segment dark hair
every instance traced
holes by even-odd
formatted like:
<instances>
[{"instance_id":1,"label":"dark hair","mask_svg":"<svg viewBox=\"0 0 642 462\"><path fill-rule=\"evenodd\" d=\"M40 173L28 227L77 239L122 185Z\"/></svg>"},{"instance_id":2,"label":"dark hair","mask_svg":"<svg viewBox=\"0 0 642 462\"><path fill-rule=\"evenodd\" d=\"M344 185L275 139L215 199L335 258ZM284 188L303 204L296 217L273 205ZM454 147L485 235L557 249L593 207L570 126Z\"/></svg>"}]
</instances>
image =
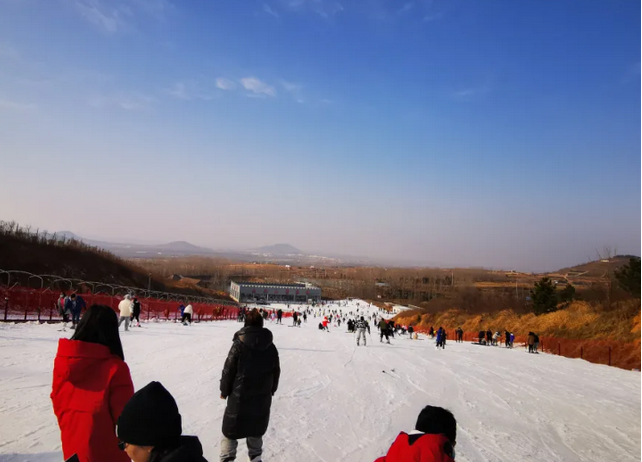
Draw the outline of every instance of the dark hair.
<instances>
[{"instance_id":1,"label":"dark hair","mask_svg":"<svg viewBox=\"0 0 642 462\"><path fill-rule=\"evenodd\" d=\"M71 298L73 299L76 298L76 293L72 293L70 297Z\"/></svg>"},{"instance_id":2,"label":"dark hair","mask_svg":"<svg viewBox=\"0 0 642 462\"><path fill-rule=\"evenodd\" d=\"M247 327L251 326L258 327L263 327L263 318L259 312L256 308L255 308L245 315L245 326Z\"/></svg>"},{"instance_id":3,"label":"dark hair","mask_svg":"<svg viewBox=\"0 0 642 462\"><path fill-rule=\"evenodd\" d=\"M443 434L453 446L456 442L456 419L450 411L440 407L427 405L420 413L416 422L415 429L424 433L431 434Z\"/></svg>"},{"instance_id":4,"label":"dark hair","mask_svg":"<svg viewBox=\"0 0 642 462\"><path fill-rule=\"evenodd\" d=\"M82 317L71 339L104 345L109 348L110 352L124 360L124 354L118 331L118 319L114 310L108 306L93 304L85 313Z\"/></svg>"}]
</instances>

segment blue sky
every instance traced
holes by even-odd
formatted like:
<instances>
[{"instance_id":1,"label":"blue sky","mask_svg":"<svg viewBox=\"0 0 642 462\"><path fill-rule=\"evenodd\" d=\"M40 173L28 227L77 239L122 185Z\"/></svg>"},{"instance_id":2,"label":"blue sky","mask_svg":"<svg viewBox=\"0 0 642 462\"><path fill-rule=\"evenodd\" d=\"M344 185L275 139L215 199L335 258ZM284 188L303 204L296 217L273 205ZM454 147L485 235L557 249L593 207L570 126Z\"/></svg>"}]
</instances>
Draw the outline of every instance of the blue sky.
<instances>
[{"instance_id":1,"label":"blue sky","mask_svg":"<svg viewBox=\"0 0 642 462\"><path fill-rule=\"evenodd\" d=\"M640 2L631 1L472 1L312 0L229 1L112 0L0 0L0 217L51 230L67 229L89 237L156 242L183 240L215 248L245 248L285 241L307 251L363 255L385 261L543 270L584 262L605 246L617 247L619 253L640 253Z\"/></svg>"}]
</instances>

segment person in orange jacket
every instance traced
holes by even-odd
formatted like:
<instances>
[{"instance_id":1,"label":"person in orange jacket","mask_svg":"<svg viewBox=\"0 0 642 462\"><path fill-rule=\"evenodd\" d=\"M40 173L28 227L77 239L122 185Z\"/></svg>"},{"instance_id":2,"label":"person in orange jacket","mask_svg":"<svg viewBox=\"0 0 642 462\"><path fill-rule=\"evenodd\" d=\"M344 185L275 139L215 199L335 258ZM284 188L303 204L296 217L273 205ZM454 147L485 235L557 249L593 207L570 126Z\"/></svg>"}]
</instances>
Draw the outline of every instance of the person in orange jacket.
<instances>
[{"instance_id":1,"label":"person in orange jacket","mask_svg":"<svg viewBox=\"0 0 642 462\"><path fill-rule=\"evenodd\" d=\"M456 420L451 412L443 408L429 405L420 412L415 427L415 431L409 433L401 432L391 446L386 455L375 460L375 462L454 462L455 458L456 432Z\"/></svg>"},{"instance_id":2,"label":"person in orange jacket","mask_svg":"<svg viewBox=\"0 0 642 462\"><path fill-rule=\"evenodd\" d=\"M94 305L89 308L80 321L71 339L60 338L54 365L51 398L60 429L64 459L77 455L79 462L130 462L129 457L119 449L115 430L118 418L126 404L133 395L134 391L129 369L124 360L124 355L118 331L118 319L113 309L107 306Z\"/></svg>"}]
</instances>

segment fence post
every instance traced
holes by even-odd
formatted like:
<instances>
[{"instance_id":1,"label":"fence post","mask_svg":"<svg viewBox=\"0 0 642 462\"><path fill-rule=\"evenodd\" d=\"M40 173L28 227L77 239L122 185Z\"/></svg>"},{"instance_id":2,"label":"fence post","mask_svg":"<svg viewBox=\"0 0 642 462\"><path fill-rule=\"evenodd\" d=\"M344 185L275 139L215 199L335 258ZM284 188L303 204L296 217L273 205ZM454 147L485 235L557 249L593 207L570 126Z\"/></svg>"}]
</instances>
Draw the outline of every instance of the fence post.
<instances>
[{"instance_id":1,"label":"fence post","mask_svg":"<svg viewBox=\"0 0 642 462\"><path fill-rule=\"evenodd\" d=\"M607 347L609 348L608 363L609 366L611 366L611 346Z\"/></svg>"},{"instance_id":2,"label":"fence post","mask_svg":"<svg viewBox=\"0 0 642 462\"><path fill-rule=\"evenodd\" d=\"M9 298L7 297L5 297L5 306L4 315L4 319L5 323L7 321L8 313L8 308Z\"/></svg>"},{"instance_id":3,"label":"fence post","mask_svg":"<svg viewBox=\"0 0 642 462\"><path fill-rule=\"evenodd\" d=\"M558 341L558 355L562 356L561 355L561 345Z\"/></svg>"},{"instance_id":4,"label":"fence post","mask_svg":"<svg viewBox=\"0 0 642 462\"><path fill-rule=\"evenodd\" d=\"M580 359L583 359L583 346L581 346L580 351Z\"/></svg>"}]
</instances>

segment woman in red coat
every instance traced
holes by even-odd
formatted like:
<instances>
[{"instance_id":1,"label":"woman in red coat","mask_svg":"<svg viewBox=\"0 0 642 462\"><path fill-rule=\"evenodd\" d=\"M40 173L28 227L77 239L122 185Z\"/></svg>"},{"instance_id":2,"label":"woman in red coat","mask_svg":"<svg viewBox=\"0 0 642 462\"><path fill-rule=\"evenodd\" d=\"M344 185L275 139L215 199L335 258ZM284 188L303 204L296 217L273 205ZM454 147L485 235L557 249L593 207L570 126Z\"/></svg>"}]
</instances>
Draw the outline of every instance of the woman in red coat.
<instances>
[{"instance_id":1,"label":"woman in red coat","mask_svg":"<svg viewBox=\"0 0 642 462\"><path fill-rule=\"evenodd\" d=\"M57 353L54 364L53 381L51 397L61 432L64 460L76 454L81 462L129 462L127 455L118 448L115 426L124 407L133 394L133 386L128 366L124 361L124 355L118 332L118 320L116 314L109 306L92 305L82 318L71 340L67 339L60 339Z\"/></svg>"}]
</instances>

